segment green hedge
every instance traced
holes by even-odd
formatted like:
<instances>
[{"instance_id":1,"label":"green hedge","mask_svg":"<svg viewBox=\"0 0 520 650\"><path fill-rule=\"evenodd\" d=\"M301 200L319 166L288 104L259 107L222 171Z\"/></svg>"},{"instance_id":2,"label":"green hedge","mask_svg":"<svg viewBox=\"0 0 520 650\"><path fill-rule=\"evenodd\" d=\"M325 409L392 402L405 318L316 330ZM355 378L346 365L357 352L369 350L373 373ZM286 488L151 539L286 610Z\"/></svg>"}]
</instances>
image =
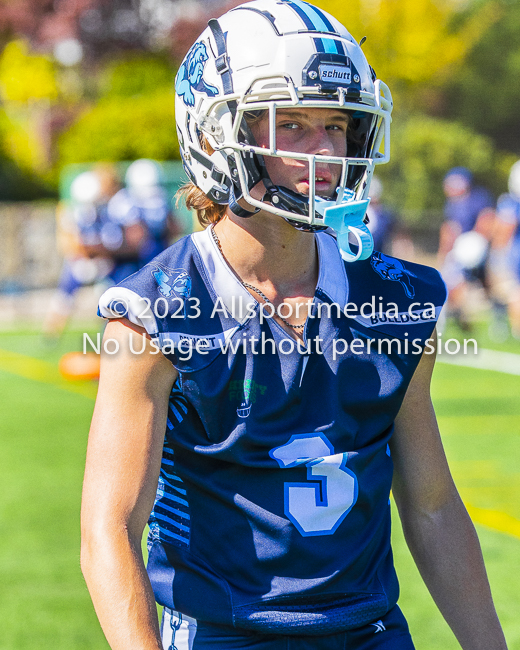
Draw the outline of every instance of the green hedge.
<instances>
[{"instance_id":1,"label":"green hedge","mask_svg":"<svg viewBox=\"0 0 520 650\"><path fill-rule=\"evenodd\" d=\"M61 165L90 161L120 161L141 158L151 158L161 160L178 159L179 155L175 124L173 91L163 90L153 95L141 95L123 98L119 96L102 99L98 104L83 114L68 131L62 134L58 144Z\"/></svg>"}]
</instances>

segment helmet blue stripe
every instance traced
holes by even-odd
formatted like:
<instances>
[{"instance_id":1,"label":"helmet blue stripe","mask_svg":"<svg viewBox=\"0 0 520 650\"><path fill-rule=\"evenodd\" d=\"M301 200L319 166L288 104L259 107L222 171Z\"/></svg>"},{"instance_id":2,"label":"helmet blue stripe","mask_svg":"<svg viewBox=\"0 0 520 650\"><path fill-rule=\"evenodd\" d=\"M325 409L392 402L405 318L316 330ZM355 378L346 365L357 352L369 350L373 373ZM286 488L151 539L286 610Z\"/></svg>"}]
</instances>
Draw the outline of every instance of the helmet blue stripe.
<instances>
[{"instance_id":1,"label":"helmet blue stripe","mask_svg":"<svg viewBox=\"0 0 520 650\"><path fill-rule=\"evenodd\" d=\"M297 10L300 9L306 16L313 25L313 29L320 31L336 33L336 31L330 21L319 9L300 0L291 0L290 4ZM300 11L297 12L301 15Z\"/></svg>"},{"instance_id":2,"label":"helmet blue stripe","mask_svg":"<svg viewBox=\"0 0 520 650\"><path fill-rule=\"evenodd\" d=\"M288 4L300 17L303 21L305 25L309 30L314 31L318 31L313 22L308 15L303 9L300 5L303 5L304 3L297 3L293 1L289 0L286 4Z\"/></svg>"},{"instance_id":3,"label":"helmet blue stripe","mask_svg":"<svg viewBox=\"0 0 520 650\"><path fill-rule=\"evenodd\" d=\"M344 54L344 51L340 43L338 43L335 39L323 38L322 37L322 41L324 45L325 52L337 54Z\"/></svg>"},{"instance_id":4,"label":"helmet blue stripe","mask_svg":"<svg viewBox=\"0 0 520 650\"><path fill-rule=\"evenodd\" d=\"M322 53L326 52L325 51L323 41L323 39L319 38L313 38L317 52Z\"/></svg>"},{"instance_id":5,"label":"helmet blue stripe","mask_svg":"<svg viewBox=\"0 0 520 650\"><path fill-rule=\"evenodd\" d=\"M308 29L312 31L329 32L337 33L330 22L324 14L316 8L300 0L286 0L286 2L300 17ZM318 52L324 53L341 54L345 54L343 46L334 39L326 38L315 38L314 40Z\"/></svg>"},{"instance_id":6,"label":"helmet blue stripe","mask_svg":"<svg viewBox=\"0 0 520 650\"><path fill-rule=\"evenodd\" d=\"M342 44L334 39L322 38L313 38L316 48L317 52L322 53L345 54Z\"/></svg>"}]
</instances>

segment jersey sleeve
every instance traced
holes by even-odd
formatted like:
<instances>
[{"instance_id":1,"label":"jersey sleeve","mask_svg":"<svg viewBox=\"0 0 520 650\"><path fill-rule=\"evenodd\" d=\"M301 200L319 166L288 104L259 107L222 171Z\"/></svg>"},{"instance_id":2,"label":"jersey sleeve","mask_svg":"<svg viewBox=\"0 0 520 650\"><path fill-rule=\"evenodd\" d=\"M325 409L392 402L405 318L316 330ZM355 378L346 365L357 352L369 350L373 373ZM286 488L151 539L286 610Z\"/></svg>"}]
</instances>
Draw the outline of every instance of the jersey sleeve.
<instances>
[{"instance_id":1,"label":"jersey sleeve","mask_svg":"<svg viewBox=\"0 0 520 650\"><path fill-rule=\"evenodd\" d=\"M152 338L156 338L158 332L157 323L149 302L143 296L121 284L110 288L101 296L98 306L98 316L107 319L117 319L125 317L133 323L144 328Z\"/></svg>"},{"instance_id":2,"label":"jersey sleeve","mask_svg":"<svg viewBox=\"0 0 520 650\"><path fill-rule=\"evenodd\" d=\"M180 372L195 372L212 363L228 339L234 337L243 326L215 302L217 298L207 281L203 266L189 235L167 249L138 271L104 293L99 301L98 316L108 319L126 318L135 324L144 328L154 343Z\"/></svg>"}]
</instances>

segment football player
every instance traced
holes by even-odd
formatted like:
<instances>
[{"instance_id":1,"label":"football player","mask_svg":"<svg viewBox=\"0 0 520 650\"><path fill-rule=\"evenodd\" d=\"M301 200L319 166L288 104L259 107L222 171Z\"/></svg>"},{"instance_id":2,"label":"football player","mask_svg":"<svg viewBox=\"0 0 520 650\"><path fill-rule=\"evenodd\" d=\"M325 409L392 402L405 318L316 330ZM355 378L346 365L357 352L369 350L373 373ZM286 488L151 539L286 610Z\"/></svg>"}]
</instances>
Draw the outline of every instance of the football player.
<instances>
[{"instance_id":1,"label":"football player","mask_svg":"<svg viewBox=\"0 0 520 650\"><path fill-rule=\"evenodd\" d=\"M508 313L512 336L520 341L520 160L511 167L508 185L509 192L500 196L497 205L497 226L493 242L491 258L491 268L504 299L508 306Z\"/></svg>"},{"instance_id":2,"label":"football player","mask_svg":"<svg viewBox=\"0 0 520 650\"><path fill-rule=\"evenodd\" d=\"M180 234L180 229L173 219L169 200L162 184L162 172L158 163L148 159L140 159L135 161L128 167L125 177L126 186L117 192L108 203L107 209L110 219L114 222L126 227L139 226L142 232L139 242L138 259L139 267L144 265L168 247L173 237Z\"/></svg>"},{"instance_id":3,"label":"football player","mask_svg":"<svg viewBox=\"0 0 520 650\"><path fill-rule=\"evenodd\" d=\"M494 315L500 312L500 304L494 300L489 280L487 265L489 250L495 224L494 199L485 188L474 186L472 173L464 167L455 167L448 171L443 182L443 189L446 200L444 209L445 219L440 229L438 262L449 291L447 310L462 330L467 330L471 328L468 312L469 301L468 290L470 284L478 284L483 287L493 304Z\"/></svg>"},{"instance_id":4,"label":"football player","mask_svg":"<svg viewBox=\"0 0 520 650\"><path fill-rule=\"evenodd\" d=\"M104 354L99 390L90 436L84 489L82 566L100 621L113 650L191 649L413 649L407 622L397 605L398 585L391 554L389 493L392 486L410 548L428 587L464 649L504 650L506 645L494 608L475 530L451 480L428 392L434 356L426 354L446 291L437 271L372 251L372 239L364 221L373 166L388 159L391 97L346 29L330 15L300 0L254 0L210 21L180 67L176 82L176 121L183 160L190 182L183 195L208 228L178 242L101 298L99 313L109 320L104 339L110 354ZM141 555L141 535L150 521L148 576ZM160 637L155 600L165 607ZM385 306L365 310L375 300Z\"/></svg>"},{"instance_id":5,"label":"football player","mask_svg":"<svg viewBox=\"0 0 520 650\"><path fill-rule=\"evenodd\" d=\"M45 336L51 341L56 341L61 335L74 308L75 296L81 287L104 281L114 269L113 252L122 244L123 236L122 229L109 223L103 217L103 206L117 189L114 177L106 167L99 167L92 170L83 172L73 179L70 189L70 200L59 201L57 212L57 238L59 247L64 259L56 293L50 303L43 328Z\"/></svg>"},{"instance_id":6,"label":"football player","mask_svg":"<svg viewBox=\"0 0 520 650\"><path fill-rule=\"evenodd\" d=\"M50 341L59 339L74 308L76 294L81 287L100 283L108 286L117 283L140 268L139 252L145 232L133 223L122 223L112 218L107 209L110 199L121 189L115 168L109 164L98 164L90 170L81 173L72 180L69 200L60 201L57 212L57 238L64 260L56 294L51 301L43 329Z\"/></svg>"}]
</instances>

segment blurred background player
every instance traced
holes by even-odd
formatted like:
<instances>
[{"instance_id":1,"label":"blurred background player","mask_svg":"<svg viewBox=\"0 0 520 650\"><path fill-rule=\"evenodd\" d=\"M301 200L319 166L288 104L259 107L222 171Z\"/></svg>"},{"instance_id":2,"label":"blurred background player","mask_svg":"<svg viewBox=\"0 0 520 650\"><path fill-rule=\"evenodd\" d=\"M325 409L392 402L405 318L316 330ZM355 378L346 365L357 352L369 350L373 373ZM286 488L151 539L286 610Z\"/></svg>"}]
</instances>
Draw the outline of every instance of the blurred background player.
<instances>
[{"instance_id":1,"label":"blurred background player","mask_svg":"<svg viewBox=\"0 0 520 650\"><path fill-rule=\"evenodd\" d=\"M490 288L487 271L487 261L495 222L494 201L490 192L484 188L473 185L472 173L464 167L455 167L446 174L443 183L443 189L446 199L444 210L445 219L440 230L438 257L438 263L449 292L447 307L447 317L451 316L462 330L470 329L468 313L468 285L476 283L485 289L486 294L490 297Z\"/></svg>"},{"instance_id":2,"label":"blurred background player","mask_svg":"<svg viewBox=\"0 0 520 650\"><path fill-rule=\"evenodd\" d=\"M181 232L179 225L174 221L167 194L162 184L162 175L160 166L154 161L147 159L140 159L130 164L125 177L126 187L118 191L110 200L107 207L109 217L112 222L128 230L135 228L137 248L137 270L165 249Z\"/></svg>"},{"instance_id":3,"label":"blurred background player","mask_svg":"<svg viewBox=\"0 0 520 650\"><path fill-rule=\"evenodd\" d=\"M499 292L508 308L508 313L512 336L520 340L520 159L512 166L509 177L508 188L509 192L500 196L497 205L497 219L491 255L491 270Z\"/></svg>"},{"instance_id":4,"label":"blurred background player","mask_svg":"<svg viewBox=\"0 0 520 650\"><path fill-rule=\"evenodd\" d=\"M121 247L124 237L122 229L108 220L106 206L109 199L120 187L114 170L104 165L93 170L80 173L70 185L70 201L62 200L57 209L57 236L59 248L64 258L56 294L51 302L44 324L44 333L49 340L58 340L67 323L74 306L75 295L81 287L104 280L115 269L114 252Z\"/></svg>"},{"instance_id":5,"label":"blurred background player","mask_svg":"<svg viewBox=\"0 0 520 650\"><path fill-rule=\"evenodd\" d=\"M117 284L140 268L167 247L180 230L172 218L169 198L161 183L161 171L158 163L150 160L137 160L129 166L125 177L126 187L122 188L114 165L104 164L82 173L75 178L70 187L70 202L63 201L58 210L58 237L64 260L57 293L51 303L44 325L44 333L48 340L57 340L61 335L74 308L76 294L81 287L101 283L100 293L109 286Z\"/></svg>"}]
</instances>

